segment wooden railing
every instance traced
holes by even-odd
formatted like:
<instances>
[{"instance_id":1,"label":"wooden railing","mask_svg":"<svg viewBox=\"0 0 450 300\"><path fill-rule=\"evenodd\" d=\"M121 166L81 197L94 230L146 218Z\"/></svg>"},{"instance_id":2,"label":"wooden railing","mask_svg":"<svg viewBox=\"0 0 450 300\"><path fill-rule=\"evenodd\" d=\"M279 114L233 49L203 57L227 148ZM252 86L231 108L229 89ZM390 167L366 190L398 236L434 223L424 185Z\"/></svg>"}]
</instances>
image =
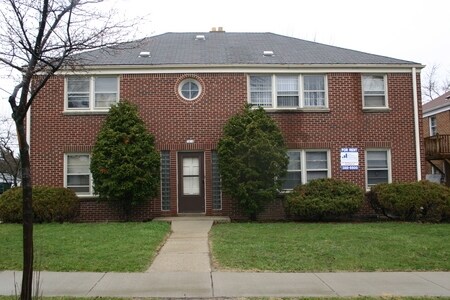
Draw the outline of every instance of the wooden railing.
<instances>
[{"instance_id":1,"label":"wooden railing","mask_svg":"<svg viewBox=\"0 0 450 300\"><path fill-rule=\"evenodd\" d=\"M443 135L436 134L436 135L428 137L425 138L425 156L428 157L450 156L450 135L441 134Z\"/></svg>"}]
</instances>

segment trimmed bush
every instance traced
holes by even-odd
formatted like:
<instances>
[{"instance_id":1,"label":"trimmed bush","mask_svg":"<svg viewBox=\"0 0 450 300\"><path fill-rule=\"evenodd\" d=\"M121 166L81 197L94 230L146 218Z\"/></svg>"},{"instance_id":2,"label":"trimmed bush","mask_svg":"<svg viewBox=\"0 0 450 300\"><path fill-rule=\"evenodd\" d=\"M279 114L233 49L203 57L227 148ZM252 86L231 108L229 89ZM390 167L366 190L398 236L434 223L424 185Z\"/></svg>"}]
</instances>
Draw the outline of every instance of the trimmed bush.
<instances>
[{"instance_id":1,"label":"trimmed bush","mask_svg":"<svg viewBox=\"0 0 450 300\"><path fill-rule=\"evenodd\" d=\"M352 183L331 178L314 180L304 185L300 185L295 188L293 192L287 195L286 208L288 214L310 220L318 220L338 218L346 216L350 216L359 210L364 200L364 192L362 188Z\"/></svg>"},{"instance_id":2,"label":"trimmed bush","mask_svg":"<svg viewBox=\"0 0 450 300\"><path fill-rule=\"evenodd\" d=\"M219 166L223 191L238 203L239 207L254 221L258 214L263 211L267 204L275 200L281 187L281 177L285 174L288 163L288 159L282 134L277 124L262 107L252 109L251 105L246 105L243 111L231 117L224 126L223 135L220 139L217 148L219 160Z\"/></svg>"},{"instance_id":3,"label":"trimmed bush","mask_svg":"<svg viewBox=\"0 0 450 300\"><path fill-rule=\"evenodd\" d=\"M98 134L92 153L90 168L92 173L95 193L99 195L99 201L104 200L120 206L125 213L127 219L129 219L133 207L155 197L159 191L160 183L160 155L155 146L155 137L147 131L145 122L139 117L137 105L122 100L117 104L112 106Z\"/></svg>"},{"instance_id":4,"label":"trimmed bush","mask_svg":"<svg viewBox=\"0 0 450 300\"><path fill-rule=\"evenodd\" d=\"M13 188L4 192L0 197L0 221L10 223L17 223L22 222L22 188Z\"/></svg>"},{"instance_id":5,"label":"trimmed bush","mask_svg":"<svg viewBox=\"0 0 450 300\"><path fill-rule=\"evenodd\" d=\"M37 222L60 222L71 221L77 216L79 209L79 199L71 189L62 188L37 186L33 188L33 204L34 220ZM22 222L22 188L14 188L7 191L0 196L0 220L4 222L14 223L18 223Z\"/></svg>"},{"instance_id":6,"label":"trimmed bush","mask_svg":"<svg viewBox=\"0 0 450 300\"><path fill-rule=\"evenodd\" d=\"M442 185L426 181L419 181L421 182L381 184L372 187L371 191L367 194L369 202L375 211L390 218L405 221L414 221L439 222L450 217L450 189Z\"/></svg>"}]
</instances>

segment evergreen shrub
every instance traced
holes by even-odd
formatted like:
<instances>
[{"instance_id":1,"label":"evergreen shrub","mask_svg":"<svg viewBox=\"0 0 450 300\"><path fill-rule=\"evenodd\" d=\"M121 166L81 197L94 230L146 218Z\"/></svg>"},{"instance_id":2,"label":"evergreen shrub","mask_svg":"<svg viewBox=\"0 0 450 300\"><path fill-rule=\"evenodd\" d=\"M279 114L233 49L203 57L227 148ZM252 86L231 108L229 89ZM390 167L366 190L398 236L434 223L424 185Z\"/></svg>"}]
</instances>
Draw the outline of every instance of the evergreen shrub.
<instances>
[{"instance_id":1,"label":"evergreen shrub","mask_svg":"<svg viewBox=\"0 0 450 300\"><path fill-rule=\"evenodd\" d=\"M390 218L405 221L439 222L443 220L448 220L450 216L450 189L442 185L426 181L419 182L380 184L373 187L367 195L370 203L376 212L384 215Z\"/></svg>"},{"instance_id":2,"label":"evergreen shrub","mask_svg":"<svg viewBox=\"0 0 450 300\"><path fill-rule=\"evenodd\" d=\"M64 222L73 221L79 213L79 200L75 193L71 190L66 188L55 187L35 186L33 189L33 205L34 221L39 223L46 222ZM22 205L23 201L22 192L22 188L13 188L8 190L0 196L0 219L2 222L13 223L18 223L22 222Z\"/></svg>"},{"instance_id":3,"label":"evergreen shrub","mask_svg":"<svg viewBox=\"0 0 450 300\"><path fill-rule=\"evenodd\" d=\"M286 209L288 214L308 220L318 220L331 219L350 216L359 210L364 200L364 193L363 189L353 183L331 178L313 180L306 184L295 187L292 193L288 193L286 201Z\"/></svg>"}]
</instances>

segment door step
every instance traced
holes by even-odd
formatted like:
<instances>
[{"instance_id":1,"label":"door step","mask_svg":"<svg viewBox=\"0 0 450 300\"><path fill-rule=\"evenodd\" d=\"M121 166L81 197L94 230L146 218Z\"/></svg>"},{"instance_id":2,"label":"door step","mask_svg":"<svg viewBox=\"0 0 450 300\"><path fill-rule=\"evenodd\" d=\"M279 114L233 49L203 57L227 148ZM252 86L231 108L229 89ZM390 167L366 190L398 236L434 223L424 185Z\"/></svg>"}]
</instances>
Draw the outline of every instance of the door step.
<instances>
[{"instance_id":1,"label":"door step","mask_svg":"<svg viewBox=\"0 0 450 300\"><path fill-rule=\"evenodd\" d=\"M205 217L205 213L178 213L178 217Z\"/></svg>"},{"instance_id":2,"label":"door step","mask_svg":"<svg viewBox=\"0 0 450 300\"><path fill-rule=\"evenodd\" d=\"M153 221L184 221L214 221L214 223L230 223L231 221L229 217L225 216L205 216L205 214L188 214L184 213L182 214L178 214L178 216L164 217L158 217L153 219Z\"/></svg>"}]
</instances>

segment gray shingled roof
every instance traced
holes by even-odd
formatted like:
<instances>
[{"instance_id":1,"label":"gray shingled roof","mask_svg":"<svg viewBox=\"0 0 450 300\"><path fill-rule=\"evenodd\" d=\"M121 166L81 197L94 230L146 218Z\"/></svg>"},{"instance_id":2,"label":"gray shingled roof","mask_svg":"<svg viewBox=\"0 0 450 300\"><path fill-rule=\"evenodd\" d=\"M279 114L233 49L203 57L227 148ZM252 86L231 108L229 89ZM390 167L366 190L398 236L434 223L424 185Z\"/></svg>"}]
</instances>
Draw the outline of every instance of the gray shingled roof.
<instances>
[{"instance_id":1,"label":"gray shingled roof","mask_svg":"<svg viewBox=\"0 0 450 300\"><path fill-rule=\"evenodd\" d=\"M436 110L446 107L449 107L450 110L450 91L449 91L440 96L433 100L426 103L422 106L423 113L427 113Z\"/></svg>"},{"instance_id":2,"label":"gray shingled roof","mask_svg":"<svg viewBox=\"0 0 450 300\"><path fill-rule=\"evenodd\" d=\"M97 50L80 54L84 61L84 65L151 65L155 66L162 65L257 65L316 64L346 64L418 65L418 63L346 49L270 33L241 33L209 32L207 33L168 33L125 44L121 50ZM150 51L150 57L139 57L140 51ZM270 57L263 56L263 51L274 51L274 56ZM196 35L204 35L206 40L195 40Z\"/></svg>"}]
</instances>

